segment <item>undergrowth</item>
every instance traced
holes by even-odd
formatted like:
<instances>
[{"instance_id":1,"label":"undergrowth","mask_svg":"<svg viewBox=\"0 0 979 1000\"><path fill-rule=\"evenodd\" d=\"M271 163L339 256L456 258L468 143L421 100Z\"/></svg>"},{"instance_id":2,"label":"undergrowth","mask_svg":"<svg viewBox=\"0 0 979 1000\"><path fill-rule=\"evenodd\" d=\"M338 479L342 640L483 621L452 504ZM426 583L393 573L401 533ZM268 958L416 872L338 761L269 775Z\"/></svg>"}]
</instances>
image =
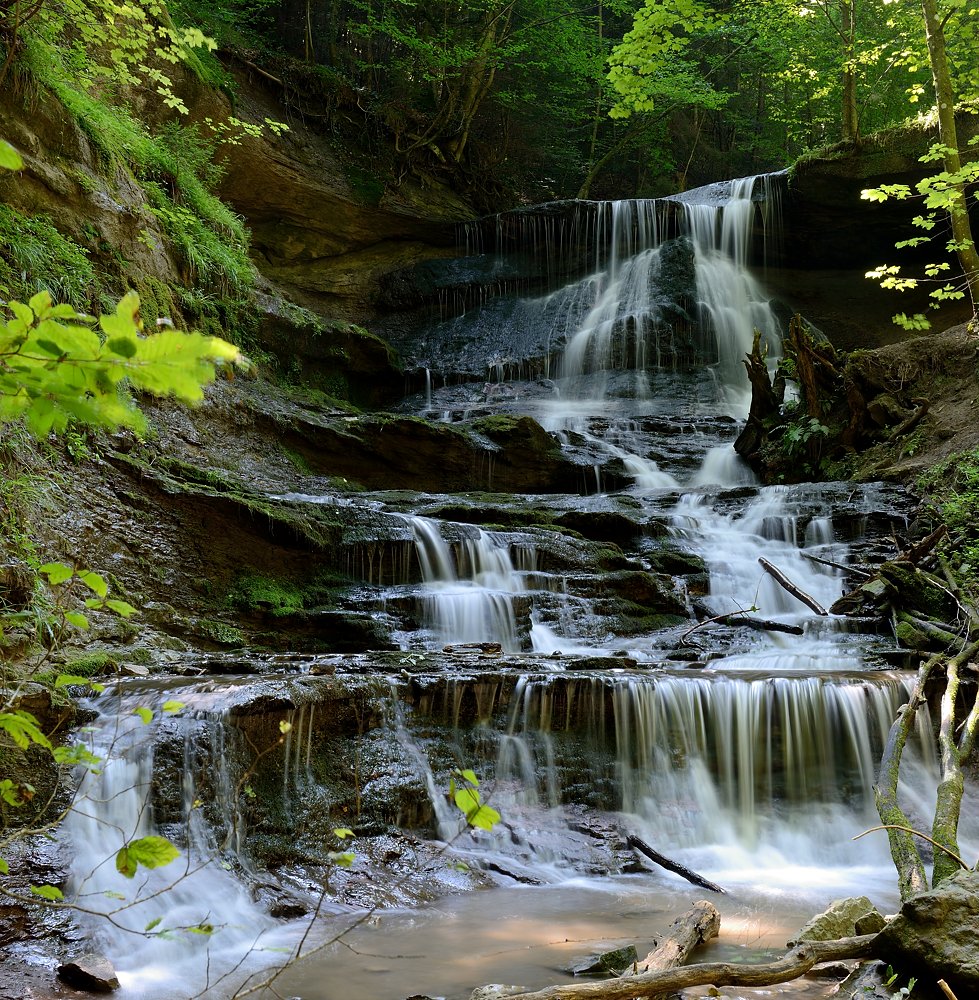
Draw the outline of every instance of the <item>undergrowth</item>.
<instances>
[{"instance_id":1,"label":"undergrowth","mask_svg":"<svg viewBox=\"0 0 979 1000\"><path fill-rule=\"evenodd\" d=\"M40 290L47 289L56 300L68 303L80 309L89 305L97 285L96 273L83 247L61 234L44 215L26 216L6 205L0 205L0 297L27 300Z\"/></svg>"},{"instance_id":2,"label":"undergrowth","mask_svg":"<svg viewBox=\"0 0 979 1000\"><path fill-rule=\"evenodd\" d=\"M120 169L130 171L146 192L150 206L185 269L186 283L201 282L210 283L223 295L243 295L252 284L254 272L248 256L248 233L241 218L212 192L222 173L214 161L215 141L195 126L165 125L154 135L123 107L100 100L76 85L58 50L43 39L31 38L25 48L23 66L39 84L56 96L100 156L108 174Z\"/></svg>"},{"instance_id":3,"label":"undergrowth","mask_svg":"<svg viewBox=\"0 0 979 1000\"><path fill-rule=\"evenodd\" d=\"M923 473L917 481L917 488L928 500L948 529L959 572L963 577L974 584L979 583L979 519L975 518L979 506L979 449L952 455Z\"/></svg>"}]
</instances>

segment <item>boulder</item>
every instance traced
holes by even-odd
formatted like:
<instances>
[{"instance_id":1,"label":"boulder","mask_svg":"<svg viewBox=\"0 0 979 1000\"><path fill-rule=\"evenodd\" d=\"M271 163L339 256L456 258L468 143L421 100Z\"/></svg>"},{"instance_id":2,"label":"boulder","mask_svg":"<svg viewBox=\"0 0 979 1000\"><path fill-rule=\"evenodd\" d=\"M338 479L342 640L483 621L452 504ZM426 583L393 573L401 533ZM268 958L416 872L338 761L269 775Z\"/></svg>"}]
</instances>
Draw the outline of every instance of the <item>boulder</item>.
<instances>
[{"instance_id":1,"label":"boulder","mask_svg":"<svg viewBox=\"0 0 979 1000\"><path fill-rule=\"evenodd\" d=\"M111 962L103 955L96 953L87 953L58 967L58 978L74 988L88 991L105 993L114 991L121 986Z\"/></svg>"},{"instance_id":2,"label":"boulder","mask_svg":"<svg viewBox=\"0 0 979 1000\"><path fill-rule=\"evenodd\" d=\"M576 964L567 970L572 975L578 976L587 975L618 975L638 962L639 956L634 946L631 945L603 953Z\"/></svg>"},{"instance_id":3,"label":"boulder","mask_svg":"<svg viewBox=\"0 0 979 1000\"><path fill-rule=\"evenodd\" d=\"M874 913L879 918L882 925L883 919L867 896L861 896L834 900L824 912L815 916L804 925L788 946L793 947L803 941L822 941L833 940L857 935L856 925L859 921L865 926L872 926ZM870 922L864 921L870 914Z\"/></svg>"},{"instance_id":4,"label":"boulder","mask_svg":"<svg viewBox=\"0 0 979 1000\"><path fill-rule=\"evenodd\" d=\"M878 936L874 944L874 954L905 974L926 977L930 980L944 979L959 997L973 997L979 995L979 872L963 869L933 889L916 895L904 903L900 912Z\"/></svg>"}]
</instances>

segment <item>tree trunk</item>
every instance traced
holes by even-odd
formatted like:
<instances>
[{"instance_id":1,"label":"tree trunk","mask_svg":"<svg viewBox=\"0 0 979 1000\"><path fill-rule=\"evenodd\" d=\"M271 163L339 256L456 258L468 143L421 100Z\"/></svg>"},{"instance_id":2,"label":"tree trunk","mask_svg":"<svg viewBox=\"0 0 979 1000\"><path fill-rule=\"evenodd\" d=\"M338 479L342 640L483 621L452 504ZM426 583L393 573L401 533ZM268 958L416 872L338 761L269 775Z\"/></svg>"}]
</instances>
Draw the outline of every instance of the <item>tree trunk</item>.
<instances>
[{"instance_id":1,"label":"tree trunk","mask_svg":"<svg viewBox=\"0 0 979 1000\"><path fill-rule=\"evenodd\" d=\"M944 170L955 175L962 169L955 120L955 102L947 58L943 25L936 0L921 0L930 62L936 95L940 140L944 148ZM950 211L950 221L958 259L963 271L975 319L979 313L979 257L971 229L964 186L960 185L954 189L955 201Z\"/></svg>"},{"instance_id":2,"label":"tree trunk","mask_svg":"<svg viewBox=\"0 0 979 1000\"><path fill-rule=\"evenodd\" d=\"M923 700L925 686L930 675L942 657L937 653L921 666L915 687L908 702L900 710L890 729L882 756L877 784L874 789L877 811L884 825L910 827L911 823L899 805L897 791L902 755L918 709ZM903 902L928 888L924 866L912 835L905 830L887 829L891 856L898 874L899 890Z\"/></svg>"},{"instance_id":3,"label":"tree trunk","mask_svg":"<svg viewBox=\"0 0 979 1000\"><path fill-rule=\"evenodd\" d=\"M840 0L840 31L843 36L844 45L842 79L842 132L844 140L855 141L859 138L859 124L857 100L857 80L855 58L856 28L856 0Z\"/></svg>"}]
</instances>

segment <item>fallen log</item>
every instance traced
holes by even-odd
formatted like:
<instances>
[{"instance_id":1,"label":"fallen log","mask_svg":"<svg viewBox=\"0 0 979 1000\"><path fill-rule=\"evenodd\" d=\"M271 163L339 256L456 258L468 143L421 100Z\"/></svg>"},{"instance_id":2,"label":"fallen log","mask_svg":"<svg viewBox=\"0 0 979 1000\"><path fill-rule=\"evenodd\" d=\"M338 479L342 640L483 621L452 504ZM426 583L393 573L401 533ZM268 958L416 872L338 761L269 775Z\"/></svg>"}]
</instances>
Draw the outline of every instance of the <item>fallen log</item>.
<instances>
[{"instance_id":1,"label":"fallen log","mask_svg":"<svg viewBox=\"0 0 979 1000\"><path fill-rule=\"evenodd\" d=\"M804 627L797 625L793 625L772 620L744 617L731 622L727 620L732 616L726 616L720 620L725 624L739 624L758 631L772 631L796 635L804 635Z\"/></svg>"},{"instance_id":2,"label":"fallen log","mask_svg":"<svg viewBox=\"0 0 979 1000\"><path fill-rule=\"evenodd\" d=\"M802 557L812 562L840 570L844 572L866 578L870 578L874 575L870 571L847 565L831 560L815 556L808 553L802 552Z\"/></svg>"},{"instance_id":3,"label":"fallen log","mask_svg":"<svg viewBox=\"0 0 979 1000\"><path fill-rule=\"evenodd\" d=\"M637 965L635 975L660 970L666 970L685 965L691 952L700 945L716 937L719 933L721 918L719 912L710 901L702 900L693 904L691 908L675 920L660 943Z\"/></svg>"},{"instance_id":4,"label":"fallen log","mask_svg":"<svg viewBox=\"0 0 979 1000\"><path fill-rule=\"evenodd\" d=\"M514 1000L634 1000L638 998L658 997L686 988L708 985L716 986L761 987L790 981L803 975L816 965L825 962L868 957L876 935L871 934L825 942L803 942L780 959L759 965L750 965L722 962L691 965L599 982L555 985L536 991L514 994ZM487 995L484 987L473 992L473 999Z\"/></svg>"},{"instance_id":5,"label":"fallen log","mask_svg":"<svg viewBox=\"0 0 979 1000\"><path fill-rule=\"evenodd\" d=\"M906 551L899 554L896 561L907 561L915 565L919 564L925 557L929 555L948 534L947 526L944 523Z\"/></svg>"},{"instance_id":6,"label":"fallen log","mask_svg":"<svg viewBox=\"0 0 979 1000\"><path fill-rule=\"evenodd\" d=\"M627 835L627 841L628 845L660 866L677 874L693 884L717 893L725 894L726 890L683 865L657 852L653 848L640 838L634 835Z\"/></svg>"},{"instance_id":7,"label":"fallen log","mask_svg":"<svg viewBox=\"0 0 979 1000\"><path fill-rule=\"evenodd\" d=\"M828 616L828 612L811 596L786 577L784 573L763 557L759 557L759 562L765 570L780 586L807 606L818 615Z\"/></svg>"},{"instance_id":8,"label":"fallen log","mask_svg":"<svg viewBox=\"0 0 979 1000\"><path fill-rule=\"evenodd\" d=\"M928 400L922 400L913 413L890 433L890 439L893 440L913 430L928 412L930 404Z\"/></svg>"}]
</instances>

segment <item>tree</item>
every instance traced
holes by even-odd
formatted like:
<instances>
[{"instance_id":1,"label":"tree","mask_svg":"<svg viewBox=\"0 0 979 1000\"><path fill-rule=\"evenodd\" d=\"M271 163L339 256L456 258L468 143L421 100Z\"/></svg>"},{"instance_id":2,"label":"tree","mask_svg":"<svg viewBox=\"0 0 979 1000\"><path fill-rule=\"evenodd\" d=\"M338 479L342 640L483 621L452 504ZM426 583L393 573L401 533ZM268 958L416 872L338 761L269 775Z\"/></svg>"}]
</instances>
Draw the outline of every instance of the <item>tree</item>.
<instances>
[{"instance_id":1,"label":"tree","mask_svg":"<svg viewBox=\"0 0 979 1000\"><path fill-rule=\"evenodd\" d=\"M964 98L974 102L979 96L979 82L960 71L956 72L949 58L949 47L945 29L954 15L962 15L967 41L974 39L974 18L979 15L979 5L973 0L954 0L943 16L935 0L922 0L922 19L935 96L939 140L920 161L927 163L940 162L944 169L921 180L916 186L917 194L923 198L926 211L912 219L913 225L929 233L937 229L941 212L947 217L950 238L946 240L945 249L956 257L962 272L961 286L945 281L930 293L935 308L945 301L969 298L974 323L979 310L979 259L969 217L969 199L971 190L979 180L979 157L968 159L959 140L956 122L956 106ZM918 279L903 277L898 265L884 265L868 273L868 277L879 280L883 287L904 290L918 286ZM862 191L862 197L875 202L893 198L904 200L912 197L912 189L906 184L892 184ZM893 320L908 329L928 329L931 323L920 313L909 317L900 312ZM927 279L942 279L952 267L947 261L925 265ZM929 243L932 236L918 236L899 242L897 248L915 247ZM956 77L965 89L956 92Z\"/></svg>"},{"instance_id":2,"label":"tree","mask_svg":"<svg viewBox=\"0 0 979 1000\"><path fill-rule=\"evenodd\" d=\"M955 120L956 101L947 54L944 29L947 18L940 15L936 0L921 0L929 58L935 91L944 174L934 179L931 190L944 196L944 206L949 216L953 238L946 246L957 254L971 302L974 320L979 309L979 258L969 219L967 196L968 185L979 179L979 163L974 162L963 168ZM965 6L964 0L957 4L952 4L948 17L958 7Z\"/></svg>"}]
</instances>

